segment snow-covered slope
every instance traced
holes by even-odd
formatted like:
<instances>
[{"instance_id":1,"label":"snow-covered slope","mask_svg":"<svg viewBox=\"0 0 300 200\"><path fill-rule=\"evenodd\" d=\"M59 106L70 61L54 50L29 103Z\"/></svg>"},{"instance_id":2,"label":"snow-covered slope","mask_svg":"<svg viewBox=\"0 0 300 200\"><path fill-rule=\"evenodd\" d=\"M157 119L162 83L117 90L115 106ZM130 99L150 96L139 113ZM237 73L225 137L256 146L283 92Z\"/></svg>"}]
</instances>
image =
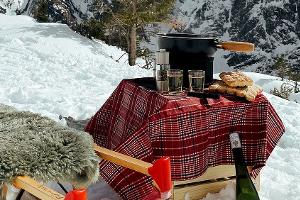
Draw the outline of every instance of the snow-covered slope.
<instances>
[{"instance_id":1,"label":"snow-covered slope","mask_svg":"<svg viewBox=\"0 0 300 200\"><path fill-rule=\"evenodd\" d=\"M138 77L153 74L149 71L140 69L139 67L128 67L126 63L126 55L118 64L116 61L124 52L117 48L108 46L103 43L97 43L81 36L70 30L67 25L57 24L40 24L35 22L32 18L25 16L8 16L0 14L0 56L1 60L0 67L0 102L4 102L22 109L26 109L41 113L57 120L58 115L68 115L83 119L91 116L104 102L120 81L125 78Z\"/></svg>"},{"instance_id":2,"label":"snow-covered slope","mask_svg":"<svg viewBox=\"0 0 300 200\"><path fill-rule=\"evenodd\" d=\"M21 110L30 110L48 116L57 121L59 115L70 115L78 119L84 119L93 115L105 101L122 79L136 77L151 76L152 71L128 66L125 62L126 58L118 63L114 61L124 53L120 49L91 41L72 32L67 26L59 24L38 24L32 18L24 16L6 16L0 14L0 103L11 105ZM279 143L272 153L261 173L261 189L260 194L261 200L299 200L300 194L300 137L299 133L300 127L300 105L294 102L281 99L267 93L269 89L282 83L276 77L255 73L247 74L265 89L266 95L283 121L286 131ZM223 192L215 195L209 195L205 200L234 200L234 184L227 187ZM94 191L92 200L101 200ZM300 95L296 98L300 103Z\"/></svg>"}]
</instances>

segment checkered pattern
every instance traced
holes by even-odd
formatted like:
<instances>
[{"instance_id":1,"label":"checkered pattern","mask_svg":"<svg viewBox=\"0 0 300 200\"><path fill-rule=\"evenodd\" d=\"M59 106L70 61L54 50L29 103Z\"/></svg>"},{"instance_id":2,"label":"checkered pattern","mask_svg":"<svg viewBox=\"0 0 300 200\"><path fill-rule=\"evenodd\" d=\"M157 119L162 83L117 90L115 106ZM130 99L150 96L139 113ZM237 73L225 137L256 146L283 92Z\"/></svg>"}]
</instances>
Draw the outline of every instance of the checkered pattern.
<instances>
[{"instance_id":1,"label":"checkered pattern","mask_svg":"<svg viewBox=\"0 0 300 200\"><path fill-rule=\"evenodd\" d=\"M148 162L152 162L162 156L167 156L171 157L172 180L183 180L195 178L203 174L208 167L224 164L233 164L233 160L229 140L229 132L239 132L242 139L243 151L248 165L254 166L253 177L257 175L285 130L282 122L267 99L261 94L251 103L232 96L222 96L218 99L199 99L194 97L178 96L163 96L154 91L148 90L130 80L123 80L108 100L89 122L86 129L94 138L97 144ZM153 190L151 178L108 162L102 161L100 165L100 172L103 177L123 199L142 199Z\"/></svg>"}]
</instances>

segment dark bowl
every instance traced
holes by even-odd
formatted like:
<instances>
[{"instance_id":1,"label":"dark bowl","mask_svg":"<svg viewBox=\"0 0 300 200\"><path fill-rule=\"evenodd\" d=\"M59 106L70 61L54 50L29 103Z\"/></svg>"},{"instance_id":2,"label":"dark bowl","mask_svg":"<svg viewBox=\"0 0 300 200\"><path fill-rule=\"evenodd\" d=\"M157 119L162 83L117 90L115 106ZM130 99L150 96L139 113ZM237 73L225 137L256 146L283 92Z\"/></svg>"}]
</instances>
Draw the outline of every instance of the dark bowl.
<instances>
[{"instance_id":1,"label":"dark bowl","mask_svg":"<svg viewBox=\"0 0 300 200\"><path fill-rule=\"evenodd\" d=\"M217 49L216 45L218 44L218 40L215 38L204 38L199 35L195 34L179 33L172 33L168 34L164 33L159 33L158 36L158 45L159 49L165 49L170 52L179 52L186 53L199 54L203 54L203 56L212 57L213 57Z\"/></svg>"}]
</instances>

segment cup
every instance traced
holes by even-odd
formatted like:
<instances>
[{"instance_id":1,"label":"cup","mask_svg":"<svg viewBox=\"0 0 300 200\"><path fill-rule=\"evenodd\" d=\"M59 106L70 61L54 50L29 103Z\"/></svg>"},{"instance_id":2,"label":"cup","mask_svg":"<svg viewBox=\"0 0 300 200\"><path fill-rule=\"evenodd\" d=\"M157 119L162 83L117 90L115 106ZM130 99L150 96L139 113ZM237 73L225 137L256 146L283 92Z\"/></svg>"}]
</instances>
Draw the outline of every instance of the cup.
<instances>
[{"instance_id":1,"label":"cup","mask_svg":"<svg viewBox=\"0 0 300 200\"><path fill-rule=\"evenodd\" d=\"M177 69L171 69L167 71L168 83L169 89L169 93L175 93L182 92L183 76L183 70Z\"/></svg>"},{"instance_id":2,"label":"cup","mask_svg":"<svg viewBox=\"0 0 300 200\"><path fill-rule=\"evenodd\" d=\"M158 91L162 93L167 93L168 91L168 83L167 70L156 70L156 77L155 75L156 82L156 86Z\"/></svg>"},{"instance_id":3,"label":"cup","mask_svg":"<svg viewBox=\"0 0 300 200\"><path fill-rule=\"evenodd\" d=\"M205 71L201 70L190 70L188 71L189 83L189 90L192 92L203 92L204 88L205 80Z\"/></svg>"}]
</instances>

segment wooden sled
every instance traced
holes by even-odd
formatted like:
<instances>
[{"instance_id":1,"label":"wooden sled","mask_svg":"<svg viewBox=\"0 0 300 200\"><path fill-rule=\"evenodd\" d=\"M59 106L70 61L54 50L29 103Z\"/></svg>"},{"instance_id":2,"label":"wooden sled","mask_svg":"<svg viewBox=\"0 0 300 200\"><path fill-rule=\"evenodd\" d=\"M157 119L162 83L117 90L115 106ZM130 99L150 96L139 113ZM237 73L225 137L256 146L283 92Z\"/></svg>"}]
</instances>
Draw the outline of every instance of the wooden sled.
<instances>
[{"instance_id":1,"label":"wooden sled","mask_svg":"<svg viewBox=\"0 0 300 200\"><path fill-rule=\"evenodd\" d=\"M95 152L103 159L133 170L144 174L152 177L156 185L161 193L161 199L165 199L169 198L172 194L172 185L170 167L170 161L169 157L163 157L157 161L153 164L119 153L96 145L94 145ZM31 178L27 176L18 176L14 181L13 185L18 188L26 191L38 198L44 200L87 200L87 193L85 189L80 189L71 191L65 196L47 187Z\"/></svg>"},{"instance_id":2,"label":"wooden sled","mask_svg":"<svg viewBox=\"0 0 300 200\"><path fill-rule=\"evenodd\" d=\"M168 199L172 194L172 199L179 200L189 199L191 200L204 198L207 193L214 193L218 192L227 185L228 181L234 180L235 176L235 172L234 165L222 165L210 168L201 176L195 179L184 181L174 181L172 184L170 169L170 160L168 157L164 157L158 160L153 164L104 148L96 145L94 145L94 149L98 156L105 160L112 162L119 165L152 177L161 194L161 199ZM20 176L15 179L14 184L17 188L23 189L40 199L45 200L87 200L87 193L85 189L71 191L65 196L45 186L31 178L26 176ZM259 189L260 183L259 176L253 181L258 191ZM248 167L249 171L251 171L253 167Z\"/></svg>"}]
</instances>

